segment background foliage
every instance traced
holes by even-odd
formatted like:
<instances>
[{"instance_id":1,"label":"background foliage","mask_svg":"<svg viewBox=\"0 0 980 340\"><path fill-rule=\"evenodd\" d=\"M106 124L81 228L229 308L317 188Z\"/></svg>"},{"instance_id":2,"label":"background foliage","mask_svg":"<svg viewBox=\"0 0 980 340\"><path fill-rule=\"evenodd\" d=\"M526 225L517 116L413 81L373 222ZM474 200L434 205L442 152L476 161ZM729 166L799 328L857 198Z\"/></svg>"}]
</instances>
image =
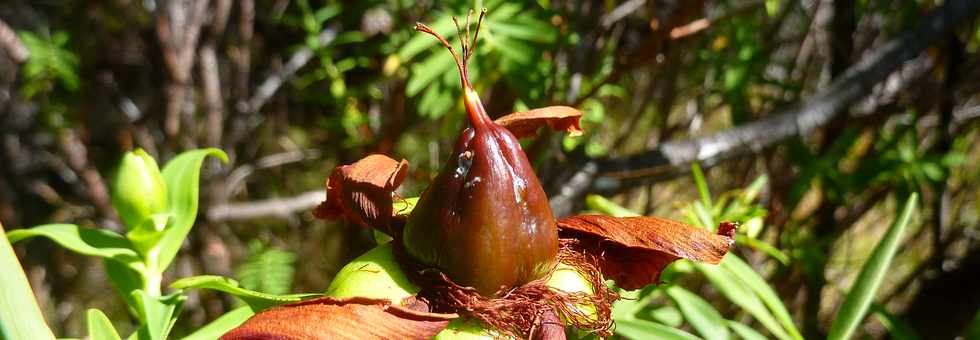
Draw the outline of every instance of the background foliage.
<instances>
[{"instance_id":1,"label":"background foliage","mask_svg":"<svg viewBox=\"0 0 980 340\"><path fill-rule=\"evenodd\" d=\"M945 1L664 1L359 1L255 0L36 1L10 0L0 6L0 220L8 230L48 223L69 223L124 232L110 201L108 185L124 152L141 147L163 164L184 150L216 146L228 153L229 162L204 161L198 222L163 279L165 288L176 278L207 274L235 277L244 288L270 293L322 292L340 266L374 245L373 234L358 227L312 220L309 210L323 198L322 185L331 168L374 152L407 158L412 167L402 195L415 197L438 169L464 122L457 78L448 55L411 27L418 20L451 37L451 16L484 6L490 10L471 70L471 79L493 116L545 105L567 104L584 110L586 135L575 139L549 132L524 144L559 214L588 209L611 214L653 214L709 227L724 219L743 221L734 255L717 268L678 262L663 276L668 285L645 289L616 309L621 336L824 338L849 332L873 338L947 338L980 335L979 265L980 176L977 119L980 115L980 31L974 13L894 70L865 97L820 123L771 142L775 128L739 137L753 143L708 143L712 134L778 118L843 78L847 71L923 20ZM18 243L15 248L50 326L59 337L83 337L89 308L95 308L123 335L137 327L119 298L105 298L109 282L99 259L77 256L46 240ZM182 336L239 306L227 295L192 290L173 333ZM852 326L834 324L840 310L867 308L871 315ZM672 150L663 146L683 140L704 141L702 150ZM874 271L890 244L895 255L887 271ZM720 158L698 158L710 147L729 152ZM852 288L871 284L871 296L852 297ZM918 196L917 214L901 213ZM690 156L685 162L673 162L677 154Z\"/></svg>"}]
</instances>

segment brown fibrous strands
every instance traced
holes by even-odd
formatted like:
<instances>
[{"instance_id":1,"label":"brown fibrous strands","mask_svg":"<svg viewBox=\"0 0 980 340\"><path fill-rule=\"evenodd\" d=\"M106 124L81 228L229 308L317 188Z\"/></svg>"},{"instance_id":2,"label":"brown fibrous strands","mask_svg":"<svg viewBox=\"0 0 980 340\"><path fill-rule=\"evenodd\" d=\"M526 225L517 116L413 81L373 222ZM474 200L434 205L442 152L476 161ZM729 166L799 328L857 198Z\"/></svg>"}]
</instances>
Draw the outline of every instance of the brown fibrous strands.
<instances>
[{"instance_id":1,"label":"brown fibrous strands","mask_svg":"<svg viewBox=\"0 0 980 340\"><path fill-rule=\"evenodd\" d=\"M510 337L527 338L545 315L550 312L577 329L594 333L604 338L612 335L613 322L611 317L612 305L620 296L606 285L598 266L598 258L578 250L575 239L560 239L559 261L573 268L587 280L593 289L593 294L582 292L566 292L549 287L546 283L551 276L550 274L521 286L499 292L496 299L484 297L473 288L459 285L437 269L422 267L411 259L400 247L396 247L396 255L411 280L422 288L416 297L423 300L431 308L430 312L445 313L455 313L478 320L488 327ZM594 308L594 313L584 312L582 306L586 309Z\"/></svg>"}]
</instances>

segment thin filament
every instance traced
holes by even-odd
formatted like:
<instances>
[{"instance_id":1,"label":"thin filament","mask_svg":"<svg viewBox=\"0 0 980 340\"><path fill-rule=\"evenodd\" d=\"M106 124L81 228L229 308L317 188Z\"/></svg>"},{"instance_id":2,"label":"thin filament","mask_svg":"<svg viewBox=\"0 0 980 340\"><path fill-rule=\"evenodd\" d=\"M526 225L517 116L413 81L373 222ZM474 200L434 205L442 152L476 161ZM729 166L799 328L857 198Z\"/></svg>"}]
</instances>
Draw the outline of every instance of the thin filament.
<instances>
[{"instance_id":1,"label":"thin filament","mask_svg":"<svg viewBox=\"0 0 980 340\"><path fill-rule=\"evenodd\" d=\"M464 64L460 57L450 43L444 38L439 34L424 24L417 22L415 28L418 31L430 34L436 38L449 50L452 55L457 67L461 73L461 81L463 82L464 86L468 85L468 81L465 67L463 66Z\"/></svg>"}]
</instances>

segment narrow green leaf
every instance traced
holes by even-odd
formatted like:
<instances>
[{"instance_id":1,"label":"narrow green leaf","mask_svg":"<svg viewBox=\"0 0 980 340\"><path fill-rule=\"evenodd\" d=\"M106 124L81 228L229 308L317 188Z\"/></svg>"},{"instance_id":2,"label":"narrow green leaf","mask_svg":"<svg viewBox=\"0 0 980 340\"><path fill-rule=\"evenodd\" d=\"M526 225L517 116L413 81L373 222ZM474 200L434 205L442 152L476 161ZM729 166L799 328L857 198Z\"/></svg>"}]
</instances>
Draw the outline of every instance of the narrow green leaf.
<instances>
[{"instance_id":1,"label":"narrow green leaf","mask_svg":"<svg viewBox=\"0 0 980 340\"><path fill-rule=\"evenodd\" d=\"M89 337L90 340L121 340L121 339L111 322L99 309L89 309L87 312L87 325Z\"/></svg>"},{"instance_id":2,"label":"narrow green leaf","mask_svg":"<svg viewBox=\"0 0 980 340\"><path fill-rule=\"evenodd\" d=\"M696 225L700 225L700 226L709 230L713 230L716 228L716 224L712 215L708 208L701 202L693 202L693 210L698 219Z\"/></svg>"},{"instance_id":3,"label":"narrow green leaf","mask_svg":"<svg viewBox=\"0 0 980 340\"><path fill-rule=\"evenodd\" d=\"M177 156L165 165L162 171L167 190L168 210L172 215L171 222L166 228L157 247L155 267L158 271L164 271L176 255L196 220L198 209L198 200L200 169L206 157L211 156L217 157L224 162L228 161L227 155L221 150L214 148L208 148L184 152Z\"/></svg>"},{"instance_id":4,"label":"narrow green leaf","mask_svg":"<svg viewBox=\"0 0 980 340\"><path fill-rule=\"evenodd\" d=\"M138 304L137 308L142 324L137 333L138 340L166 340L175 322L186 296L178 293L160 297L151 296L141 290L135 290L133 295Z\"/></svg>"},{"instance_id":5,"label":"narrow green leaf","mask_svg":"<svg viewBox=\"0 0 980 340\"><path fill-rule=\"evenodd\" d=\"M655 321L671 327L680 327L684 321L684 317L680 311L676 307L668 305L662 305L650 309L648 314L649 318Z\"/></svg>"},{"instance_id":6,"label":"narrow green leaf","mask_svg":"<svg viewBox=\"0 0 980 340\"><path fill-rule=\"evenodd\" d=\"M735 234L737 244L743 244L760 251L777 260L783 265L789 265L790 260L788 255L787 255L777 248L766 242L741 234Z\"/></svg>"},{"instance_id":7,"label":"narrow green leaf","mask_svg":"<svg viewBox=\"0 0 980 340\"><path fill-rule=\"evenodd\" d=\"M768 180L768 176L765 175L761 175L752 182L743 192L743 198L745 202L749 202L754 201L765 185Z\"/></svg>"},{"instance_id":8,"label":"narrow green leaf","mask_svg":"<svg viewBox=\"0 0 980 340\"><path fill-rule=\"evenodd\" d=\"M699 334L707 339L728 339L730 335L724 319L718 311L706 301L695 294L679 286L671 286L665 289L666 295L675 302L686 320Z\"/></svg>"},{"instance_id":9,"label":"narrow green leaf","mask_svg":"<svg viewBox=\"0 0 980 340\"><path fill-rule=\"evenodd\" d=\"M487 25L488 30L495 36L507 37L542 44L549 44L554 42L557 31L556 27L552 26L547 23L531 18L519 21L498 20L494 20L491 25Z\"/></svg>"},{"instance_id":10,"label":"narrow green leaf","mask_svg":"<svg viewBox=\"0 0 980 340\"><path fill-rule=\"evenodd\" d=\"M846 297L829 331L828 339L834 340L841 339L849 339L863 320L870 305L888 270L900 243L902 236L907 228L915 211L917 200L917 194L913 193L907 200L901 213L874 249L858 276L852 288Z\"/></svg>"},{"instance_id":11,"label":"narrow green leaf","mask_svg":"<svg viewBox=\"0 0 980 340\"><path fill-rule=\"evenodd\" d=\"M799 340L803 339L802 335L796 327L790 314L779 296L753 268L739 257L733 254L728 254L720 265L740 280L754 292L770 310L774 315L782 326L789 334L791 338Z\"/></svg>"},{"instance_id":12,"label":"narrow green leaf","mask_svg":"<svg viewBox=\"0 0 980 340\"><path fill-rule=\"evenodd\" d=\"M871 309L878 320L888 330L891 337L896 340L920 340L921 338L916 332L913 327L904 320L890 313L881 306L877 304L872 304ZM967 336L966 339L974 339L976 338Z\"/></svg>"},{"instance_id":13,"label":"narrow green leaf","mask_svg":"<svg viewBox=\"0 0 980 340\"><path fill-rule=\"evenodd\" d=\"M727 325L740 337L745 340L764 340L769 339L754 329L748 326L738 322L728 320Z\"/></svg>"},{"instance_id":14,"label":"narrow green leaf","mask_svg":"<svg viewBox=\"0 0 980 340\"><path fill-rule=\"evenodd\" d=\"M776 337L780 339L792 339L780 325L780 324L766 307L758 296L741 280L729 271L722 268L727 260L735 256L732 254L727 254L719 266L706 265L701 263L693 263L696 268L705 275L705 276L720 293L754 317L757 320Z\"/></svg>"},{"instance_id":15,"label":"narrow green leaf","mask_svg":"<svg viewBox=\"0 0 980 340\"><path fill-rule=\"evenodd\" d=\"M54 335L46 324L31 287L1 225L0 226L0 269L3 273L0 282L0 338L15 340L16 339L54 339Z\"/></svg>"},{"instance_id":16,"label":"narrow green leaf","mask_svg":"<svg viewBox=\"0 0 980 340\"><path fill-rule=\"evenodd\" d=\"M172 288L185 290L194 288L199 289L209 289L224 292L232 295L240 299L251 307L255 311L259 311L274 306L286 303L295 302L305 299L320 296L323 294L296 294L278 295L263 293L245 289L240 287L237 281L224 277L209 275L204 275L185 278L173 282L170 286Z\"/></svg>"},{"instance_id":17,"label":"narrow green leaf","mask_svg":"<svg viewBox=\"0 0 980 340\"><path fill-rule=\"evenodd\" d=\"M139 260L139 255L132 249L129 241L124 237L107 230L87 228L82 228L73 224L47 224L28 229L21 229L12 231L8 235L10 242L14 243L24 239L40 236L49 238L63 247L79 254L117 260L123 263L128 263Z\"/></svg>"},{"instance_id":18,"label":"narrow green leaf","mask_svg":"<svg viewBox=\"0 0 980 340\"><path fill-rule=\"evenodd\" d=\"M210 340L217 339L232 329L240 325L256 313L248 306L237 308L228 312L189 335L181 339L184 340Z\"/></svg>"},{"instance_id":19,"label":"narrow green leaf","mask_svg":"<svg viewBox=\"0 0 980 340\"><path fill-rule=\"evenodd\" d=\"M620 289L616 290L621 298L613 303L612 312L612 318L616 320L636 318L636 314L648 306L652 300L662 295L662 290L652 286L648 286L641 290L631 291Z\"/></svg>"},{"instance_id":20,"label":"narrow green leaf","mask_svg":"<svg viewBox=\"0 0 980 340\"><path fill-rule=\"evenodd\" d=\"M708 211L712 210L713 205L710 192L708 188L707 183L702 170L700 166L696 163L691 165L692 173L701 201L704 206Z\"/></svg>"},{"instance_id":21,"label":"narrow green leaf","mask_svg":"<svg viewBox=\"0 0 980 340\"><path fill-rule=\"evenodd\" d=\"M615 331L618 335L633 339L650 339L673 340L695 340L700 338L694 335L675 328L650 321L638 319L617 320Z\"/></svg>"},{"instance_id":22,"label":"narrow green leaf","mask_svg":"<svg viewBox=\"0 0 980 340\"><path fill-rule=\"evenodd\" d=\"M591 194L586 197L586 206L590 209L607 215L619 217L639 216L639 214L612 201L600 195Z\"/></svg>"}]
</instances>

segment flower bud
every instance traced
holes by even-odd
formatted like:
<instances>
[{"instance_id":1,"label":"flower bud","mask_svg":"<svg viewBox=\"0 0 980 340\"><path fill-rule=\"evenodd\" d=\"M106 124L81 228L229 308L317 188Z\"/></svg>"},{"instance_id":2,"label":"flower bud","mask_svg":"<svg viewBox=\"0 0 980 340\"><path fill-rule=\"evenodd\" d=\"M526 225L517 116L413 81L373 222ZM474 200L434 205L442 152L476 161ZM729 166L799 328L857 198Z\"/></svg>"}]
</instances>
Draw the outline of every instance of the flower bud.
<instances>
[{"instance_id":1,"label":"flower bud","mask_svg":"<svg viewBox=\"0 0 980 340\"><path fill-rule=\"evenodd\" d=\"M118 169L112 188L112 204L122 220L127 230L137 229L155 214L159 214L165 212L167 204L166 187L157 164L154 159L141 149L136 150L125 154Z\"/></svg>"}]
</instances>

